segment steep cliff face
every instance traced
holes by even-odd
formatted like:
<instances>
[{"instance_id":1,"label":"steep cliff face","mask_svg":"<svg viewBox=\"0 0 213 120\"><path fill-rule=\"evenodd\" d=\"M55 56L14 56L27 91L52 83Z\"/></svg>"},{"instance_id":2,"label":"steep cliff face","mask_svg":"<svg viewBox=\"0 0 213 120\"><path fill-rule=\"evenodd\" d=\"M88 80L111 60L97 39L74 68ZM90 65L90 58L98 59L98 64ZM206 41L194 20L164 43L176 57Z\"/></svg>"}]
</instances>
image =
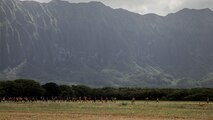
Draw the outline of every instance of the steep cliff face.
<instances>
[{"instance_id":1,"label":"steep cliff face","mask_svg":"<svg viewBox=\"0 0 213 120\"><path fill-rule=\"evenodd\" d=\"M46 21L40 21L49 16L44 14L46 9L42 10L42 17L38 18L25 7L25 4L15 0L4 0L2 1L1 2L1 35L1 49L0 53L1 57L1 70L5 68L6 67L10 67L12 68L16 66L24 61L27 61L31 63L40 63L37 65L43 66L44 64L46 65L52 62L52 56L54 52L52 48L54 41L50 41L52 37L56 37L58 35L50 35L57 33L54 31L55 26L48 21L50 19L46 19ZM37 3L32 3L38 10L43 8L41 4ZM47 25L48 27L44 26ZM49 38L44 38L47 37Z\"/></svg>"},{"instance_id":2,"label":"steep cliff face","mask_svg":"<svg viewBox=\"0 0 213 120\"><path fill-rule=\"evenodd\" d=\"M136 86L159 87L168 86L189 87L206 85L213 81L208 77L213 70L213 54L212 50L213 42L212 40L213 36L213 13L210 9L196 10L184 9L174 14L170 14L164 17L152 14L144 15L135 14L122 9L113 9L98 2L82 3L76 4L63 1L55 0L48 3L41 3L29 1L7 0L0 0L0 78L4 79L25 78L31 78L40 80L41 82L52 81L63 83L78 83L96 86ZM184 85L183 81L187 81Z\"/></svg>"}]
</instances>

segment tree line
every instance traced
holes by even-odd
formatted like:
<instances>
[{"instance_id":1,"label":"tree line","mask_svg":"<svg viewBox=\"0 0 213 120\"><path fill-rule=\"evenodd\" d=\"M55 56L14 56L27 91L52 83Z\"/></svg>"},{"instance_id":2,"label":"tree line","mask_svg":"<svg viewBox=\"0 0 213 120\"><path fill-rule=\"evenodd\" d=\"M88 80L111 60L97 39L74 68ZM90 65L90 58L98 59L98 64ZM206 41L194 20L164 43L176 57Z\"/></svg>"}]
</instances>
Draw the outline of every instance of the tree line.
<instances>
[{"instance_id":1,"label":"tree line","mask_svg":"<svg viewBox=\"0 0 213 120\"><path fill-rule=\"evenodd\" d=\"M11 81L0 81L0 98L21 97L34 98L39 99L44 98L49 99L56 98L67 99L67 98L71 99L76 98L76 99L86 97L89 99L106 99L115 98L118 100L132 100L130 99L134 98L137 100L144 100L149 97L149 100L154 100L158 99L163 100L186 101L205 101L208 99L212 100L213 98L213 88L197 88L187 89L165 88L130 88L126 87L116 88L111 87L97 88L92 88L88 86L82 85L59 85L55 83L51 82L42 85L39 83L33 80L19 79Z\"/></svg>"}]
</instances>

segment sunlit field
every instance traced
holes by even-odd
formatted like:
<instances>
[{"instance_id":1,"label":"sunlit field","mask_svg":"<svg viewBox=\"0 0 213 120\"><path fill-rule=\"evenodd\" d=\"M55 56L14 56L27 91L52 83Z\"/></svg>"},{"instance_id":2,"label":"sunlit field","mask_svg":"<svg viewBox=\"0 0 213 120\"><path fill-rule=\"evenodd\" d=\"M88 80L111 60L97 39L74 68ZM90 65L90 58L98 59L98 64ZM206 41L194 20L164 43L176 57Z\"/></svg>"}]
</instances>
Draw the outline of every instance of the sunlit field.
<instances>
[{"instance_id":1,"label":"sunlit field","mask_svg":"<svg viewBox=\"0 0 213 120\"><path fill-rule=\"evenodd\" d=\"M129 101L118 101L115 103L107 102L109 103L105 103L95 102L97 103L89 102L54 102L48 101L50 102L33 102L35 103L27 102L28 103L20 102L17 103L13 102L0 102L0 120L41 120L39 119L48 120L142 120L140 119L147 120L172 120L170 119L177 120L213 120L213 103L207 104L204 102L198 103L200 102L167 102L161 101L158 103L154 101L149 101L148 103L144 101L137 101L133 104Z\"/></svg>"}]
</instances>

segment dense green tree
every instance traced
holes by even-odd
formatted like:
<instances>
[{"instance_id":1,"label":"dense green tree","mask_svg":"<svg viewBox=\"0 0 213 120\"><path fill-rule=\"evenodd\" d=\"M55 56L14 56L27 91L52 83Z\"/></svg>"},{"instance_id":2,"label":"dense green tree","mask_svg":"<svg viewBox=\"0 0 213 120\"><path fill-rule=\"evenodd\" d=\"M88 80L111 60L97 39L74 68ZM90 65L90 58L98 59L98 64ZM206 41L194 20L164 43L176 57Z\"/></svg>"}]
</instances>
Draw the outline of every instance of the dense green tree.
<instances>
[{"instance_id":1,"label":"dense green tree","mask_svg":"<svg viewBox=\"0 0 213 120\"><path fill-rule=\"evenodd\" d=\"M81 85L75 85L71 86L65 85L60 85L60 86L55 83L47 83L43 85L42 84L42 88L39 83L32 80L20 79L12 81L1 81L0 84L0 97L35 97L43 95L50 97L81 97L86 96L88 97L100 99L101 97L110 99L112 97L117 97L117 99L124 100L129 100L133 98L133 97L137 99L138 100L143 100L147 97L152 100L156 100L158 98L161 100L180 100L201 101L206 101L208 97L211 100L213 100L213 88L204 88L182 89L163 89L151 88L153 89L145 88L126 88L128 87L120 88L105 87L103 88L93 88L93 89L87 86Z\"/></svg>"},{"instance_id":2,"label":"dense green tree","mask_svg":"<svg viewBox=\"0 0 213 120\"><path fill-rule=\"evenodd\" d=\"M16 90L16 86L14 82L15 81L4 81L0 82L0 94L1 96L8 97L17 96Z\"/></svg>"},{"instance_id":3,"label":"dense green tree","mask_svg":"<svg viewBox=\"0 0 213 120\"><path fill-rule=\"evenodd\" d=\"M113 96L117 96L117 89L112 87L104 87L106 88L102 88L102 92L104 97L108 97L108 98Z\"/></svg>"},{"instance_id":4,"label":"dense green tree","mask_svg":"<svg viewBox=\"0 0 213 120\"><path fill-rule=\"evenodd\" d=\"M73 87L71 87L67 85L61 85L59 86L61 90L61 96L64 97L73 97L74 96L74 92L72 88Z\"/></svg>"},{"instance_id":5,"label":"dense green tree","mask_svg":"<svg viewBox=\"0 0 213 120\"><path fill-rule=\"evenodd\" d=\"M15 85L16 92L17 96L22 96L22 97L26 96L30 97L39 96L43 95L44 91L44 90L40 85L39 83L34 81L34 80L19 79L14 81Z\"/></svg>"},{"instance_id":6,"label":"dense green tree","mask_svg":"<svg viewBox=\"0 0 213 120\"><path fill-rule=\"evenodd\" d=\"M76 96L78 97L83 96L91 96L92 90L90 87L82 85L73 85L72 87L75 92L74 91L75 95Z\"/></svg>"},{"instance_id":7,"label":"dense green tree","mask_svg":"<svg viewBox=\"0 0 213 120\"><path fill-rule=\"evenodd\" d=\"M50 82L51 83L47 83L41 86L45 89L45 95L49 97L54 96L60 96L61 92L61 89L60 88L56 83Z\"/></svg>"}]
</instances>

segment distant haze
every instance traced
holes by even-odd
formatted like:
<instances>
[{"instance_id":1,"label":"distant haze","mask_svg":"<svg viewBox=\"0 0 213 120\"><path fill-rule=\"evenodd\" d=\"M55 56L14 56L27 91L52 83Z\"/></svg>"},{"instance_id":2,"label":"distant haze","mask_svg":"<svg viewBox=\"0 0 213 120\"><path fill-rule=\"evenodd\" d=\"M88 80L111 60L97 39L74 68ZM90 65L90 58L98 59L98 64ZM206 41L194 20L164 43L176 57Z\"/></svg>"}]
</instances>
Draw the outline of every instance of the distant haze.
<instances>
[{"instance_id":1,"label":"distant haze","mask_svg":"<svg viewBox=\"0 0 213 120\"><path fill-rule=\"evenodd\" d=\"M154 13L160 15L166 15L169 13L173 13L178 11L184 8L198 9L207 8L213 9L213 0L68 0L66 1L78 3L80 2L99 1L113 8L120 8L127 9L127 10L141 14ZM35 1L44 2L48 2L52 0L33 0Z\"/></svg>"}]
</instances>

